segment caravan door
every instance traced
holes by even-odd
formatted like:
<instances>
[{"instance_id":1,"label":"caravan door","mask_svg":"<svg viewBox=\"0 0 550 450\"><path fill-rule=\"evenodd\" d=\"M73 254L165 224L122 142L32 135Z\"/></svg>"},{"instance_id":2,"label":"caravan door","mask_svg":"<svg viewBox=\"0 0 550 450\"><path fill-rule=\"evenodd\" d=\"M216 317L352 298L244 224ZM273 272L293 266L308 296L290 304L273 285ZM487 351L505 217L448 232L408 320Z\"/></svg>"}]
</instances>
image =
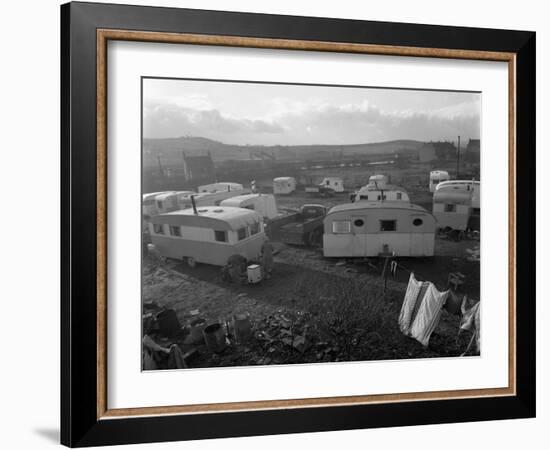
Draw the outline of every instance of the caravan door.
<instances>
[{"instance_id":1,"label":"caravan door","mask_svg":"<svg viewBox=\"0 0 550 450\"><path fill-rule=\"evenodd\" d=\"M353 237L353 252L352 256L357 257L363 257L367 255L367 219L366 215L353 215L351 218L351 229Z\"/></svg>"},{"instance_id":2,"label":"caravan door","mask_svg":"<svg viewBox=\"0 0 550 450\"><path fill-rule=\"evenodd\" d=\"M433 249L430 249L429 240L429 235L421 232L425 227L424 221L425 217L420 214L418 215L411 215L410 219L412 222L412 227L410 235L409 253L408 255L404 254L399 256L426 256L433 255ZM430 251L432 252L430 255Z\"/></svg>"}]
</instances>

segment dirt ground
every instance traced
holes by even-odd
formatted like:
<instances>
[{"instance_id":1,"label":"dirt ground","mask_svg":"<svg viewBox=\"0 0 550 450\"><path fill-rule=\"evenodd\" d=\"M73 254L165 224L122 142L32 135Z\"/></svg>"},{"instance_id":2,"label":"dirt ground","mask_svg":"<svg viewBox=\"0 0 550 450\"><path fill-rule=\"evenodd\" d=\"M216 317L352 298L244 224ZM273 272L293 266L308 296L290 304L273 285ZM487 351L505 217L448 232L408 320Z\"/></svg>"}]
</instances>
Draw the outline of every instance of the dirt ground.
<instances>
[{"instance_id":1,"label":"dirt ground","mask_svg":"<svg viewBox=\"0 0 550 450\"><path fill-rule=\"evenodd\" d=\"M387 280L385 294L380 264L375 261L328 260L323 257L320 249L308 249L277 244L273 277L254 285L228 284L222 280L220 268L206 265L191 268L181 262L169 261L161 267L150 264L145 267L143 297L145 303L154 302L161 308L174 309L184 332L177 342L184 352L194 351L194 356L188 363L190 367L307 363L333 361L393 359L456 356L465 350L471 334L464 332L458 337L459 317L444 313L426 349L413 339L403 336L398 328L397 320L410 274L403 269ZM431 259L413 259L402 263L413 270L419 279L431 279L442 290L446 285L446 273L441 268L459 269L466 274L465 292L476 298L474 294L479 292L479 281L474 280L475 264L464 259L470 254L465 251L473 242L445 242L437 248L443 253L458 245L462 249L463 257L451 257L443 254ZM204 344L189 344L185 331L197 316L208 322L225 324L229 338L227 347L220 353L211 353ZM249 314L253 334L247 342L237 342L232 324L234 314ZM358 294L346 297L346 303L342 305L340 293L351 288ZM158 337L159 344L171 344L175 339ZM467 269L472 271L472 279L469 283L468 273Z\"/></svg>"}]
</instances>

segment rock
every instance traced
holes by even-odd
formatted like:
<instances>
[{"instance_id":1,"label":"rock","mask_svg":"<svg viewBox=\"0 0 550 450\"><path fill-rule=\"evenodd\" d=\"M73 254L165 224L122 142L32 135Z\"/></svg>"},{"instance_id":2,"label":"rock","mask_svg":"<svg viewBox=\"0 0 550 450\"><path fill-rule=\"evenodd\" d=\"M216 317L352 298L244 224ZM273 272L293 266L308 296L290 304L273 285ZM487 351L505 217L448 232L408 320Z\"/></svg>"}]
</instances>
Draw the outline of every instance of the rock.
<instances>
[{"instance_id":1,"label":"rock","mask_svg":"<svg viewBox=\"0 0 550 450\"><path fill-rule=\"evenodd\" d=\"M288 346L293 345L293 341L291 337L285 337L281 339L281 342Z\"/></svg>"},{"instance_id":2,"label":"rock","mask_svg":"<svg viewBox=\"0 0 550 450\"><path fill-rule=\"evenodd\" d=\"M296 336L293 341L292 344L293 347L299 351L303 353L306 347L306 340L304 336Z\"/></svg>"}]
</instances>

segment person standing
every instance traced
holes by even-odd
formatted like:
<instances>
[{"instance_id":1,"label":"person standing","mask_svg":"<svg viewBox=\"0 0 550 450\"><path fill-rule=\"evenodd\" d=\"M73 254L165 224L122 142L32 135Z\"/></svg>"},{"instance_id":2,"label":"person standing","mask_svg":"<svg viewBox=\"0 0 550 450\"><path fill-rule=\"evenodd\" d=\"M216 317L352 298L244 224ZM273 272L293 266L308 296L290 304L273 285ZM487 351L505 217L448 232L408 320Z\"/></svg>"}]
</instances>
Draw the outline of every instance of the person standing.
<instances>
[{"instance_id":1,"label":"person standing","mask_svg":"<svg viewBox=\"0 0 550 450\"><path fill-rule=\"evenodd\" d=\"M273 260L273 246L269 240L265 240L262 246L261 251L261 264L264 278L268 279L271 278L274 263Z\"/></svg>"}]
</instances>

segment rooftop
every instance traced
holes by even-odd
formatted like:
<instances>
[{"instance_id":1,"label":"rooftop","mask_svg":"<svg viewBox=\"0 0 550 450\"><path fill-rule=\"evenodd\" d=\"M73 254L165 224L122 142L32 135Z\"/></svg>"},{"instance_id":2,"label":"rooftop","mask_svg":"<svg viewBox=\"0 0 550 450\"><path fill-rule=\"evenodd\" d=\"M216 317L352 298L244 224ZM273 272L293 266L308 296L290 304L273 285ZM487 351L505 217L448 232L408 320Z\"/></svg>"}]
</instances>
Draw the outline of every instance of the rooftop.
<instances>
[{"instance_id":1,"label":"rooftop","mask_svg":"<svg viewBox=\"0 0 550 450\"><path fill-rule=\"evenodd\" d=\"M384 185L381 187L376 186L375 184L370 183L366 185L361 187L357 192L361 192L382 191L387 192L392 191L405 193L407 192L404 188L394 185L388 184Z\"/></svg>"},{"instance_id":2,"label":"rooftop","mask_svg":"<svg viewBox=\"0 0 550 450\"><path fill-rule=\"evenodd\" d=\"M261 196L266 196L266 194L251 193L249 194L245 194L232 197L231 197L221 202L225 205L231 206L231 204L238 204L243 202L249 200L260 197Z\"/></svg>"},{"instance_id":3,"label":"rooftop","mask_svg":"<svg viewBox=\"0 0 550 450\"><path fill-rule=\"evenodd\" d=\"M243 185L239 183L231 182L217 182L210 184L199 186L199 191L205 192L206 191L210 192L223 191L232 190L230 191L239 190L243 190Z\"/></svg>"},{"instance_id":4,"label":"rooftop","mask_svg":"<svg viewBox=\"0 0 550 450\"><path fill-rule=\"evenodd\" d=\"M163 200L167 198L176 194L176 192L175 191L172 191L168 192L163 192L159 194L156 196L156 200Z\"/></svg>"},{"instance_id":5,"label":"rooftop","mask_svg":"<svg viewBox=\"0 0 550 450\"><path fill-rule=\"evenodd\" d=\"M160 192L144 193L142 196L143 201L151 199L159 195L167 193L167 191L158 191Z\"/></svg>"},{"instance_id":6,"label":"rooftop","mask_svg":"<svg viewBox=\"0 0 550 450\"><path fill-rule=\"evenodd\" d=\"M328 214L344 211L352 211L366 209L395 209L412 211L421 212L429 212L420 206L413 204L397 202L382 202L378 201L374 202L366 201L361 201L363 202L348 203L337 205L329 210Z\"/></svg>"},{"instance_id":7,"label":"rooftop","mask_svg":"<svg viewBox=\"0 0 550 450\"><path fill-rule=\"evenodd\" d=\"M152 220L153 223L157 223L180 224L187 223L192 226L198 226L207 222L222 224L226 226L216 225L222 229L229 229L236 230L244 226L262 221L261 215L252 210L237 207L217 206L204 206L197 209L198 214L195 214L193 208L189 208L155 216Z\"/></svg>"},{"instance_id":8,"label":"rooftop","mask_svg":"<svg viewBox=\"0 0 550 450\"><path fill-rule=\"evenodd\" d=\"M446 181L441 182L437 185L439 189L440 188L445 186L458 185L462 184L466 185L471 184L476 185L480 185L480 181L476 180L448 180Z\"/></svg>"}]
</instances>

